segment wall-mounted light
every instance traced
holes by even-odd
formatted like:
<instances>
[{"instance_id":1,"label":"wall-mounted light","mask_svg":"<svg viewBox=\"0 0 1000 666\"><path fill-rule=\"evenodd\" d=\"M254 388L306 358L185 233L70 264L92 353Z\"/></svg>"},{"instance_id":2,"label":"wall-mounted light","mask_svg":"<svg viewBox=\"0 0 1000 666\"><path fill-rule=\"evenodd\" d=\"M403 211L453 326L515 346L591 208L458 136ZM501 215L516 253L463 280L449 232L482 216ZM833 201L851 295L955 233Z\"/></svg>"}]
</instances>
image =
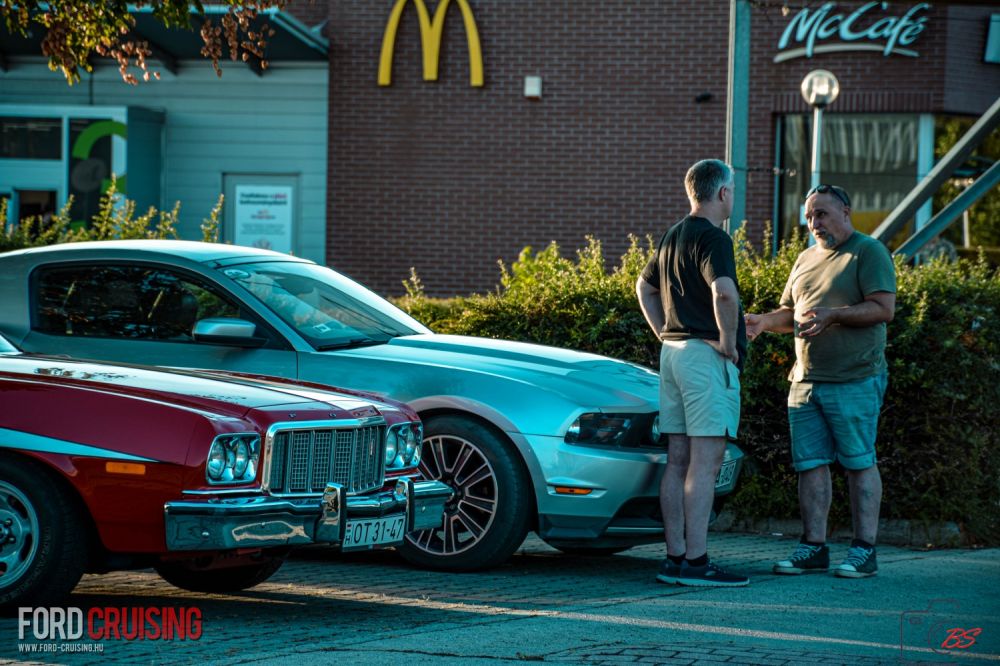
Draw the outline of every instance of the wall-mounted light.
<instances>
[{"instance_id":1,"label":"wall-mounted light","mask_svg":"<svg viewBox=\"0 0 1000 666\"><path fill-rule=\"evenodd\" d=\"M713 94L709 92L704 92L697 95L694 99L695 103L705 103L711 101L713 98Z\"/></svg>"},{"instance_id":2,"label":"wall-mounted light","mask_svg":"<svg viewBox=\"0 0 1000 666\"><path fill-rule=\"evenodd\" d=\"M525 76L524 83L524 96L529 99L541 99L542 95L542 78L539 76Z\"/></svg>"}]
</instances>

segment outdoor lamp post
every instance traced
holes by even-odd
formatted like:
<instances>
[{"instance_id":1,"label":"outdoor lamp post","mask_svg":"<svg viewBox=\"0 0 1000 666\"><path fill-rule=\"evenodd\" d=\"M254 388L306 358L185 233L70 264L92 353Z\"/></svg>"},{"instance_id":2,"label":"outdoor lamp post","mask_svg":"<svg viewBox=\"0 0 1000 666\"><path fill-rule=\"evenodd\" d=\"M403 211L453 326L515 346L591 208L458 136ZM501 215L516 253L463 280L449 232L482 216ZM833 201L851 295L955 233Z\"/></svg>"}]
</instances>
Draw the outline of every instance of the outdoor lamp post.
<instances>
[{"instance_id":1,"label":"outdoor lamp post","mask_svg":"<svg viewBox=\"0 0 1000 666\"><path fill-rule=\"evenodd\" d=\"M822 131L822 113L824 108L835 101L840 91L839 83L834 74L826 70L818 69L809 72L803 80L800 89L804 99L814 109L812 134L811 188L820 185L820 162Z\"/></svg>"}]
</instances>

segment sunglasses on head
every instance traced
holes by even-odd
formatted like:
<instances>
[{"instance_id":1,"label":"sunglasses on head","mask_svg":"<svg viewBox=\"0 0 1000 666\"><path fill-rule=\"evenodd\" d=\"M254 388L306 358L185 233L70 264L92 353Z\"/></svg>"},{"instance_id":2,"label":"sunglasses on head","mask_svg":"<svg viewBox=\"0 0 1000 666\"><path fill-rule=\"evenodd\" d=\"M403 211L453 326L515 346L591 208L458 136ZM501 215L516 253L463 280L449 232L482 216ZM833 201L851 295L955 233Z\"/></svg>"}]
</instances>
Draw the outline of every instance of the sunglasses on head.
<instances>
[{"instance_id":1,"label":"sunglasses on head","mask_svg":"<svg viewBox=\"0 0 1000 666\"><path fill-rule=\"evenodd\" d=\"M837 186L821 184L807 191L806 198L807 199L814 194L822 194L831 193L847 207L851 207L850 198L845 190Z\"/></svg>"}]
</instances>

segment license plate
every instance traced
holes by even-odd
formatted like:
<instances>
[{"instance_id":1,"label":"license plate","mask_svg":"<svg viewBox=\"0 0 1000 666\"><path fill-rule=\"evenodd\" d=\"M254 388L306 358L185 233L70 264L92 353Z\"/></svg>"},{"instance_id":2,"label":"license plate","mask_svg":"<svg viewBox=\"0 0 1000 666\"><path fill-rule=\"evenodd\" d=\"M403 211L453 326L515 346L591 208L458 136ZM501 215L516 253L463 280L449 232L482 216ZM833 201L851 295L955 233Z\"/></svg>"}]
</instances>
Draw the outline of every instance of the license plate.
<instances>
[{"instance_id":1,"label":"license plate","mask_svg":"<svg viewBox=\"0 0 1000 666\"><path fill-rule=\"evenodd\" d=\"M399 515L374 519L352 520L347 520L345 535L342 545L343 550L367 549L382 545L393 545L401 543L404 537L405 521L405 515Z\"/></svg>"},{"instance_id":2,"label":"license plate","mask_svg":"<svg viewBox=\"0 0 1000 666\"><path fill-rule=\"evenodd\" d=\"M717 477L715 485L717 487L724 487L728 485L732 482L736 467L737 461L731 461L723 464Z\"/></svg>"}]
</instances>

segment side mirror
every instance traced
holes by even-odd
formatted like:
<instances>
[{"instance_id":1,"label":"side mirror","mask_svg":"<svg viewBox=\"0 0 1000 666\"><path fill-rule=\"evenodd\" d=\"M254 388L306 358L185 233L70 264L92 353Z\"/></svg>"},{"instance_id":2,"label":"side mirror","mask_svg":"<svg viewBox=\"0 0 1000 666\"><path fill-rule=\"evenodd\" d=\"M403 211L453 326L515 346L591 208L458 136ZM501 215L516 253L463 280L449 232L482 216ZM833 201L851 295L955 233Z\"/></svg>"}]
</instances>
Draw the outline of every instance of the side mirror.
<instances>
[{"instance_id":1,"label":"side mirror","mask_svg":"<svg viewBox=\"0 0 1000 666\"><path fill-rule=\"evenodd\" d=\"M255 336L256 330L256 325L248 321L235 318L207 318L197 321L194 325L192 332L193 339L198 343L215 344L252 348L262 346L267 342L267 338Z\"/></svg>"}]
</instances>

